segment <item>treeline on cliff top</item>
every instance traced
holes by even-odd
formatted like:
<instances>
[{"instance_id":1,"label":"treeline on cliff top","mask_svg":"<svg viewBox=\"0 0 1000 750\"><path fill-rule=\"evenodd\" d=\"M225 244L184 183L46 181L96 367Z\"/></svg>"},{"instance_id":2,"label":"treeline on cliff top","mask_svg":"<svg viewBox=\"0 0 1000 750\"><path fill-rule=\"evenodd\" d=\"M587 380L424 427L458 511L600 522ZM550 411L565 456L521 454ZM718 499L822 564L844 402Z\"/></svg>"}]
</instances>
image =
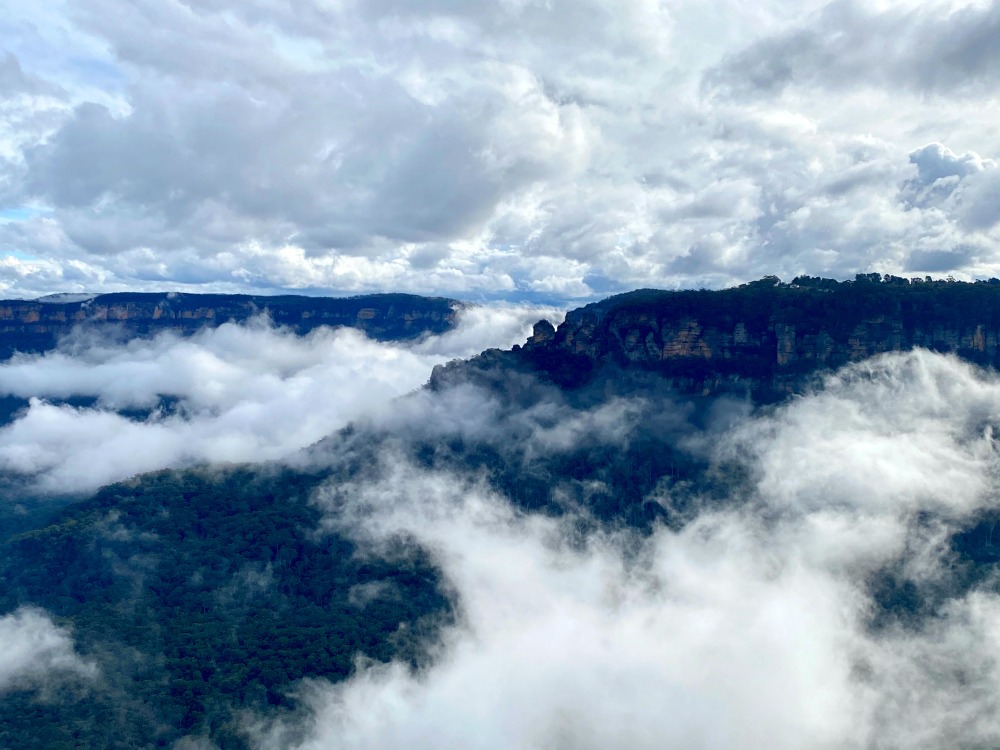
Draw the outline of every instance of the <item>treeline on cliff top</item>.
<instances>
[{"instance_id":1,"label":"treeline on cliff top","mask_svg":"<svg viewBox=\"0 0 1000 750\"><path fill-rule=\"evenodd\" d=\"M670 290L642 289L616 295L571 311L557 330L541 325L542 336L509 353L491 350L466 362L455 362L436 369L430 384L433 390L456 378L481 377L482 372L498 366L525 369L564 388L577 388L600 377L619 393L643 370L668 379L673 387L690 395L704 391L707 382L714 397L728 389L734 395L749 395L755 403L774 403L801 389L817 371L838 367L863 356L918 347L953 354L982 366L997 367L1000 359L995 342L1000 333L1000 279L972 282L908 278L860 273L852 282L801 276L786 284L775 275L724 290ZM656 356L677 335L705 343L689 356ZM779 335L805 353L780 362L777 352ZM641 351L647 341L651 348L648 356ZM738 329L744 339L735 340Z\"/></svg>"},{"instance_id":2,"label":"treeline on cliff top","mask_svg":"<svg viewBox=\"0 0 1000 750\"><path fill-rule=\"evenodd\" d=\"M800 330L839 330L863 320L881 316L898 317L906 324L921 323L947 324L958 321L1000 325L1000 278L970 282L913 277L909 278L873 273L857 275L854 280L840 281L820 277L800 276L786 283L774 275L724 290L670 290L642 289L613 296L571 312L569 320L591 314L601 319L612 313L619 314L637 309L654 310L662 318L696 313L703 326L726 325L736 321L759 327L776 322L794 325Z\"/></svg>"}]
</instances>

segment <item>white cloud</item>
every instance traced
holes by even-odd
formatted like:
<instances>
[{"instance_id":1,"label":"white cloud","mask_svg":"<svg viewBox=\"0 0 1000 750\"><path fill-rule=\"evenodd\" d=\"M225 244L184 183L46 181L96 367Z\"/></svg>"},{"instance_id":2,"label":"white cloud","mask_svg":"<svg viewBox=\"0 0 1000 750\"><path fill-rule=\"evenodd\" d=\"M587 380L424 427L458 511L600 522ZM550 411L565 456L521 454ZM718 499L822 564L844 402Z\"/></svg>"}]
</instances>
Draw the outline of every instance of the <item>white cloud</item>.
<instances>
[{"instance_id":1,"label":"white cloud","mask_svg":"<svg viewBox=\"0 0 1000 750\"><path fill-rule=\"evenodd\" d=\"M0 430L0 468L29 479L37 490L48 492L82 492L142 472L197 463L280 459L326 436L355 419L426 383L433 367L454 358L470 356L490 346L509 347L526 339L533 323L541 317L558 319L559 313L549 308L502 306L466 308L453 331L404 345L374 342L353 329L319 329L303 338L260 321L243 326L228 323L184 339L167 332L151 340L133 339L124 344L104 337L70 336L57 350L43 355L18 355L0 366L0 391L32 400L26 411ZM51 402L75 397L96 399L93 407L76 407ZM134 418L117 413L127 408L152 410L147 418ZM173 403L166 413L159 407L164 397Z\"/></svg>"},{"instance_id":2,"label":"white cloud","mask_svg":"<svg viewBox=\"0 0 1000 750\"><path fill-rule=\"evenodd\" d=\"M22 608L0 618L0 694L12 689L44 689L59 680L68 677L94 678L98 672L95 665L82 659L75 651L71 636L66 630L55 625L47 614L37 609Z\"/></svg>"},{"instance_id":3,"label":"white cloud","mask_svg":"<svg viewBox=\"0 0 1000 750\"><path fill-rule=\"evenodd\" d=\"M958 155L939 143L933 143L916 150L910 154L910 161L917 167L918 176L904 183L901 190L901 197L906 207L939 214L971 233L991 230L1000 219L996 198L1000 193L1000 172L994 159L985 159L973 151Z\"/></svg>"},{"instance_id":4,"label":"white cloud","mask_svg":"<svg viewBox=\"0 0 1000 750\"><path fill-rule=\"evenodd\" d=\"M921 351L879 357L848 367L828 379L823 392L795 402L773 419L752 423L740 437L760 460L762 489L772 501L795 507L847 506L878 513L930 508L959 517L980 504L991 483L989 470L996 458L992 439L993 422L1000 411L1000 390L995 382L959 360Z\"/></svg>"},{"instance_id":5,"label":"white cloud","mask_svg":"<svg viewBox=\"0 0 1000 750\"><path fill-rule=\"evenodd\" d=\"M991 83L999 60L990 42L997 20L997 3L726 2L549 2L295 3L294 11L263 2L134 2L124 10L104 0L19 9L8 21L10 44L3 80L28 88L0 112L0 194L7 210L44 209L0 224L0 247L10 258L0 269L0 289L9 294L185 287L218 290L406 291L562 300L589 297L634 286L717 286L773 273L850 276L859 271L954 273L959 276L997 274L995 176L969 181L965 195L978 209L903 211L898 190L912 175L908 156L929 141L988 161L1000 153Z\"/></svg>"},{"instance_id":6,"label":"white cloud","mask_svg":"<svg viewBox=\"0 0 1000 750\"><path fill-rule=\"evenodd\" d=\"M1000 598L992 589L955 589L938 611L913 624L871 625L875 606L869 582L897 562L918 587L947 579L949 556L940 534L962 527L978 509L997 507L992 486L1000 464L990 431L1000 407L1000 382L951 358L919 352L890 356L840 372L823 390L796 400L769 416L750 418L721 438L720 456L742 456L755 473L751 483L735 487L729 503L710 506L682 530L659 529L645 541L623 532L600 532L581 540L572 520L522 514L472 478L415 469L387 448L378 480L329 487L330 523L381 547L406 534L430 550L457 596L459 622L445 631L431 665L416 673L401 664L364 665L345 683L306 682L298 692L309 710L306 724L258 723L249 729L263 747L342 748L418 746L481 748L577 747L806 748L989 746L999 740Z\"/></svg>"}]
</instances>

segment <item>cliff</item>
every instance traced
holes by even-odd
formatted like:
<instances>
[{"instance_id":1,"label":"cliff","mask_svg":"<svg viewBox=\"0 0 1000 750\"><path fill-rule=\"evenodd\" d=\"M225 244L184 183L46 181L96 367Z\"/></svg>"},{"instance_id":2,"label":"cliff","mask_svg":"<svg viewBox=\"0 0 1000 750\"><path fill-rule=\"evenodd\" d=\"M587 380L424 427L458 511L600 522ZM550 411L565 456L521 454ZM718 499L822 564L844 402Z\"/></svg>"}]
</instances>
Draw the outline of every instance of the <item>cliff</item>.
<instances>
[{"instance_id":1,"label":"cliff","mask_svg":"<svg viewBox=\"0 0 1000 750\"><path fill-rule=\"evenodd\" d=\"M581 387L602 372L641 371L659 373L682 391L706 395L749 394L757 401L774 401L797 391L816 373L881 353L920 347L950 353L984 366L1000 366L1000 282L918 282L867 274L849 282L803 278L787 285L772 277L735 288L718 291L675 291L641 290L623 294L571 311L557 329L542 321L526 344L509 353L487 352L474 363L475 368L491 367L501 362L536 370L564 387ZM447 377L446 370L438 370L432 384Z\"/></svg>"},{"instance_id":2,"label":"cliff","mask_svg":"<svg viewBox=\"0 0 1000 750\"><path fill-rule=\"evenodd\" d=\"M206 326L216 326L229 321L241 322L265 312L274 322L303 334L320 326L354 327L379 340L408 340L429 333L442 333L453 327L462 304L454 300L403 294L378 294L346 298L160 293L115 293L80 299L59 295L38 300L0 300L0 357L7 358L15 351L44 351L54 347L57 340L74 326L118 325L132 335L152 335L167 329L187 335Z\"/></svg>"}]
</instances>

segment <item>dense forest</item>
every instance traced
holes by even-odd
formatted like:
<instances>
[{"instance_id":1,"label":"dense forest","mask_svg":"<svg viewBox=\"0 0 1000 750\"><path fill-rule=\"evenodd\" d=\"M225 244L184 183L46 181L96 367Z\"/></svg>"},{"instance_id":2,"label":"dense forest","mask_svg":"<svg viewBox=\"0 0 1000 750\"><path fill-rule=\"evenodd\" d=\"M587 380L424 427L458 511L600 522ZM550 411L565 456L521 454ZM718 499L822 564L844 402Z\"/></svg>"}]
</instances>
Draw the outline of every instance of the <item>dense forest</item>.
<instances>
[{"instance_id":1,"label":"dense forest","mask_svg":"<svg viewBox=\"0 0 1000 750\"><path fill-rule=\"evenodd\" d=\"M45 608L58 622L71 625L79 649L98 662L102 675L97 685L66 684L60 696L41 697L33 690L9 693L0 700L0 746L14 748L166 746L187 734L209 733L220 747L243 747L234 722L238 710L289 706L287 691L295 680L311 676L342 678L351 672L355 658L420 660L422 644L450 615L449 603L439 588L436 571L424 553L401 540L391 561L360 555L350 540L317 529L319 512L305 501L321 477L282 470L236 468L218 471L164 472L103 490L93 498L56 513L43 527L9 536L2 544L2 608L5 613L25 604Z\"/></svg>"}]
</instances>

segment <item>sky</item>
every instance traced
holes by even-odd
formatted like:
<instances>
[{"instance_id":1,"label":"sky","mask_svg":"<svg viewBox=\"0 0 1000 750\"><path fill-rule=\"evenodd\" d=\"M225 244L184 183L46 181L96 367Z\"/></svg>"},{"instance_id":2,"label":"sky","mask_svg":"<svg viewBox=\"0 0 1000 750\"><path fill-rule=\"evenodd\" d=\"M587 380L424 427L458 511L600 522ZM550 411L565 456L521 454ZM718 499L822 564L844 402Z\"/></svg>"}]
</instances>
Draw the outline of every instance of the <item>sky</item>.
<instances>
[{"instance_id":1,"label":"sky","mask_svg":"<svg viewBox=\"0 0 1000 750\"><path fill-rule=\"evenodd\" d=\"M723 287L773 274L789 280L800 273L847 279L860 272L983 278L1000 275L999 131L1000 3L917 0L672 0L409 0L198 0L44 0L9 4L0 21L0 295L19 298L57 292L160 290L327 294L405 291L468 299L544 302L565 307L635 287Z\"/></svg>"}]
</instances>

